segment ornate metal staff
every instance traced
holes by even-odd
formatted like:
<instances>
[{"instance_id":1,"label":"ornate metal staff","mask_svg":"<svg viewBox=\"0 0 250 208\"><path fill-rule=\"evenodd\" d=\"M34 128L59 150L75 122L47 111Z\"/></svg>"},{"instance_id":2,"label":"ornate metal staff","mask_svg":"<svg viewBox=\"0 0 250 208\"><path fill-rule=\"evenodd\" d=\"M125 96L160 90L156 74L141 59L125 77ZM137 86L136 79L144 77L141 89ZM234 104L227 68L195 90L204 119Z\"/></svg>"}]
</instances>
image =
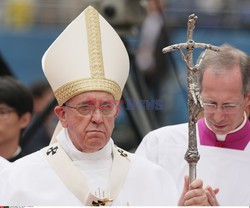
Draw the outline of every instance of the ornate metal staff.
<instances>
[{"instance_id":1,"label":"ornate metal staff","mask_svg":"<svg viewBox=\"0 0 250 208\"><path fill-rule=\"evenodd\" d=\"M195 43L192 38L196 20L198 17L193 14L188 17L187 28L187 42L185 43L176 44L163 48L163 53L171 52L175 50L178 50L187 67L188 94L188 115L189 113L188 120L189 135L188 149L185 155L185 159L189 164L189 182L191 183L196 177L196 165L200 157L198 151L197 146L196 131L196 127L197 117L202 108L201 103L198 84L198 71L201 62L204 58L207 51L208 50L220 51L218 47L209 44L199 43ZM193 66L193 52L194 48L201 48L205 49L204 53L197 64ZM186 49L186 53L184 56L182 49Z\"/></svg>"}]
</instances>

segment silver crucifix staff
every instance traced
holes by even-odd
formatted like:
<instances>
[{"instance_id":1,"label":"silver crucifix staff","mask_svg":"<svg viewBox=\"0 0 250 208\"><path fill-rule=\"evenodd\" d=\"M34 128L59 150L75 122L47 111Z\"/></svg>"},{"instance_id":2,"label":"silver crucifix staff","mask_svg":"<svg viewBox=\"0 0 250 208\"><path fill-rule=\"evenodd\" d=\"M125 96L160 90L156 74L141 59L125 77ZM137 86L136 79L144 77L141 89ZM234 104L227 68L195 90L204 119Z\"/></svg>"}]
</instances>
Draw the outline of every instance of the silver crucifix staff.
<instances>
[{"instance_id":1,"label":"silver crucifix staff","mask_svg":"<svg viewBox=\"0 0 250 208\"><path fill-rule=\"evenodd\" d=\"M196 177L196 165L200 157L198 151L197 147L196 132L196 127L197 117L202 108L201 103L197 78L198 74L197 74L201 62L204 58L207 50L219 51L218 47L209 44L199 43L195 43L192 38L196 20L198 17L193 14L188 17L187 30L187 42L173 45L163 48L163 53L172 52L170 51L178 50L187 67L188 94L188 118L189 138L188 149L185 155L185 158L189 164L189 182L191 183ZM205 49L205 51L197 64L193 66L193 52L194 48L201 48ZM182 49L186 49L186 53L184 56Z\"/></svg>"}]
</instances>

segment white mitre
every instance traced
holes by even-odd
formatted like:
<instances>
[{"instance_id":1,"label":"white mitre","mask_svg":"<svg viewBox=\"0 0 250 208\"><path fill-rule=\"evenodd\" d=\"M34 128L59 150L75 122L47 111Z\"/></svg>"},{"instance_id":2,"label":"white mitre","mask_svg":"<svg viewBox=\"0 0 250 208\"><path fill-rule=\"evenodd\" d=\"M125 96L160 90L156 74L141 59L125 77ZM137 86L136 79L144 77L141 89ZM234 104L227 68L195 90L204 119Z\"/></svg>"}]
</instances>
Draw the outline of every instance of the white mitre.
<instances>
[{"instance_id":1,"label":"white mitre","mask_svg":"<svg viewBox=\"0 0 250 208\"><path fill-rule=\"evenodd\" d=\"M125 47L121 39L112 27L93 7L89 6L74 20L65 29L46 51L42 59L42 66L45 75L52 88L59 105L62 105L71 98L81 93L89 91L103 91L111 93L117 101L120 99L122 94L123 89L129 74L129 58Z\"/></svg>"}]
</instances>

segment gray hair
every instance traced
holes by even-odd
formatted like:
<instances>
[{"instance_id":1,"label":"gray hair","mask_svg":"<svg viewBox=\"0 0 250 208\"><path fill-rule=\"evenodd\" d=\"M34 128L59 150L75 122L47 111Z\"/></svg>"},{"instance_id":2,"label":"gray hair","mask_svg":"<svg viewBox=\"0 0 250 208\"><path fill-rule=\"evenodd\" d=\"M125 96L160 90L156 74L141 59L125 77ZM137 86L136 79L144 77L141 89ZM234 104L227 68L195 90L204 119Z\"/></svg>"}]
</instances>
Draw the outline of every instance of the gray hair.
<instances>
[{"instance_id":1,"label":"gray hair","mask_svg":"<svg viewBox=\"0 0 250 208\"><path fill-rule=\"evenodd\" d=\"M201 63L199 67L200 70L198 79L200 91L202 91L202 84L204 73L209 67L214 72L219 74L226 71L231 71L235 65L240 65L243 87L242 92L245 97L250 90L250 87L248 82L250 74L249 69L250 71L250 60L246 53L227 44L223 44L223 45L218 48L220 48L220 52L211 51L211 50L207 51L205 57ZM198 62L202 55L203 54L201 54L198 60Z\"/></svg>"}]
</instances>

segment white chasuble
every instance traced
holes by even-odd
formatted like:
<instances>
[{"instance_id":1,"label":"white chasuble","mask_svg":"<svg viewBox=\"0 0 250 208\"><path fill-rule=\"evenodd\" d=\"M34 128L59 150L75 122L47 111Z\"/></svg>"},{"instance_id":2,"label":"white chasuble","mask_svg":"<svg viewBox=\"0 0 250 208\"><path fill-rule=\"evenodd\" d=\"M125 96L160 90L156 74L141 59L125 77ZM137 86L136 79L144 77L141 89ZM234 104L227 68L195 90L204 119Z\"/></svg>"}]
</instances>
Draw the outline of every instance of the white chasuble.
<instances>
[{"instance_id":1,"label":"white chasuble","mask_svg":"<svg viewBox=\"0 0 250 208\"><path fill-rule=\"evenodd\" d=\"M173 181L173 179L165 170L143 158L126 152L114 146L112 139L109 142L103 149L95 153L83 153L78 151L73 145L67 136L65 129L57 136L58 143L23 158L15 162L8 168L1 172L0 177L0 205L38 206L54 206L58 205L65 206L96 205L134 206L147 205L151 206L164 205L177 205L178 198L176 186ZM48 159L47 157L53 157L53 155L59 155L58 159Z\"/></svg>"}]
</instances>

